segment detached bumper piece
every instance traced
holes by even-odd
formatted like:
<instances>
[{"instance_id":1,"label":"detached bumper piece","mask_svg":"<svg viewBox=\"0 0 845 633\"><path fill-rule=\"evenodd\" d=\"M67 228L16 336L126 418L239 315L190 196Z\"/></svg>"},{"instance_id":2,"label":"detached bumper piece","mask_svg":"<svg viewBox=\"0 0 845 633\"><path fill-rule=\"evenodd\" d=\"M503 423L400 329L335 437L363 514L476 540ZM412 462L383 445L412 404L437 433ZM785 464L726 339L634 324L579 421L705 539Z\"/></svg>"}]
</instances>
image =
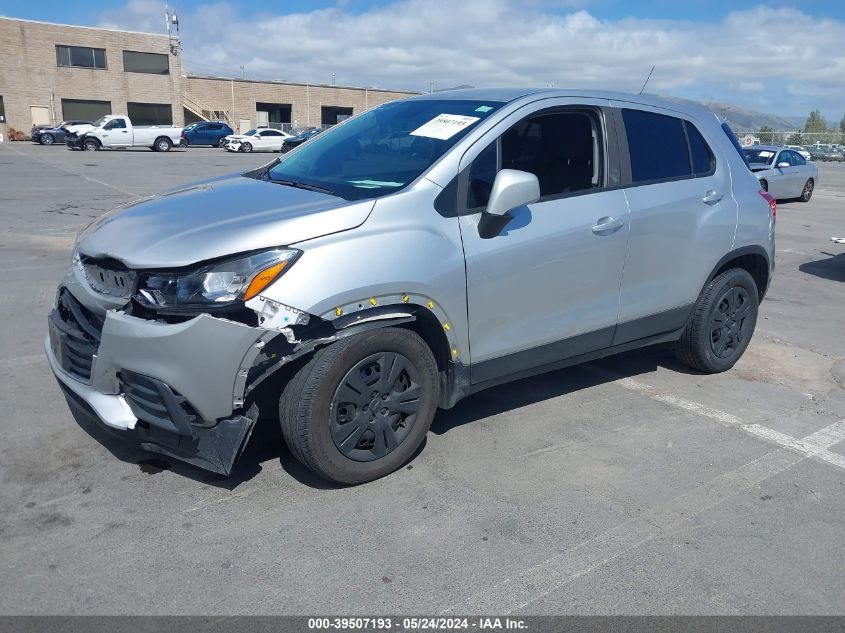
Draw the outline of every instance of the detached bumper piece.
<instances>
[{"instance_id":1,"label":"detached bumper piece","mask_svg":"<svg viewBox=\"0 0 845 633\"><path fill-rule=\"evenodd\" d=\"M120 373L121 389L133 413L139 420L136 430L142 449L163 454L222 475L230 475L234 464L247 442L258 416L257 407L253 406L245 414L209 423L202 420L187 400L162 381L123 369Z\"/></svg>"}]
</instances>

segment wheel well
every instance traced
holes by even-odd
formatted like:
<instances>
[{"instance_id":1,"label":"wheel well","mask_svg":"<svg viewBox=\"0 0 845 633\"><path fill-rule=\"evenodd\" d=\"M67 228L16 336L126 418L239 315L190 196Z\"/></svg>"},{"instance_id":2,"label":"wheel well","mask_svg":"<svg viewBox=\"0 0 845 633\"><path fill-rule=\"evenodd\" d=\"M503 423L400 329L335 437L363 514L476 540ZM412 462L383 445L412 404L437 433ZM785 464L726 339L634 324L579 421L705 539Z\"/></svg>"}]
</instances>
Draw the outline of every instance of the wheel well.
<instances>
[{"instance_id":1,"label":"wheel well","mask_svg":"<svg viewBox=\"0 0 845 633\"><path fill-rule=\"evenodd\" d=\"M158 144L157 143L162 140L165 140L172 145L173 143L171 139L168 137L163 135L158 137L154 140L154 144Z\"/></svg>"},{"instance_id":2,"label":"wheel well","mask_svg":"<svg viewBox=\"0 0 845 633\"><path fill-rule=\"evenodd\" d=\"M412 306L416 320L402 326L415 332L424 340L434 355L439 371L447 371L450 356L450 346L442 325L436 316L429 310L420 306Z\"/></svg>"},{"instance_id":3,"label":"wheel well","mask_svg":"<svg viewBox=\"0 0 845 633\"><path fill-rule=\"evenodd\" d=\"M740 268L746 270L753 278L757 287L759 299L762 300L767 288L769 275L768 264L764 256L754 253L737 256L727 261L712 275L711 280L720 274L732 268Z\"/></svg>"}]
</instances>

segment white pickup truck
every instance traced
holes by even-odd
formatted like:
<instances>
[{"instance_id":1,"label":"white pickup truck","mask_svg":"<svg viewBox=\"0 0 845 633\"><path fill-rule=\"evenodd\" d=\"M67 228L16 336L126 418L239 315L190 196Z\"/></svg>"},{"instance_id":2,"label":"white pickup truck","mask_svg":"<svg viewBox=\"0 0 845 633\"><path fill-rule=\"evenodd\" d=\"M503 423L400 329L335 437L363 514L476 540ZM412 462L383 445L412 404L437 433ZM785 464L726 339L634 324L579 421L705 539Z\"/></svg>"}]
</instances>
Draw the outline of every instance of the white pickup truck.
<instances>
[{"instance_id":1,"label":"white pickup truck","mask_svg":"<svg viewBox=\"0 0 845 633\"><path fill-rule=\"evenodd\" d=\"M67 134L66 143L69 148L93 151L105 148L148 147L155 151L168 151L175 145L179 145L182 128L169 126L133 126L131 121L127 116L119 115L106 115L96 120L93 124L93 128L74 134Z\"/></svg>"}]
</instances>

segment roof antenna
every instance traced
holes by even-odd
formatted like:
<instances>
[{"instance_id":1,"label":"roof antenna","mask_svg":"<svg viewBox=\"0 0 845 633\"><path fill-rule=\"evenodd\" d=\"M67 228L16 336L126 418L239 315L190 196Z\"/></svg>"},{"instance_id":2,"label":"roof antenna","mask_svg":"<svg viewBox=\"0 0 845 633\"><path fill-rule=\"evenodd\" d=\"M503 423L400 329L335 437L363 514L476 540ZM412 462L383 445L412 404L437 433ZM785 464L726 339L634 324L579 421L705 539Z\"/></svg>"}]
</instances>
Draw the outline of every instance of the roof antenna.
<instances>
[{"instance_id":1,"label":"roof antenna","mask_svg":"<svg viewBox=\"0 0 845 633\"><path fill-rule=\"evenodd\" d=\"M643 92L651 76L655 69L655 66L653 65L641 89L639 93L641 95Z\"/></svg>"}]
</instances>

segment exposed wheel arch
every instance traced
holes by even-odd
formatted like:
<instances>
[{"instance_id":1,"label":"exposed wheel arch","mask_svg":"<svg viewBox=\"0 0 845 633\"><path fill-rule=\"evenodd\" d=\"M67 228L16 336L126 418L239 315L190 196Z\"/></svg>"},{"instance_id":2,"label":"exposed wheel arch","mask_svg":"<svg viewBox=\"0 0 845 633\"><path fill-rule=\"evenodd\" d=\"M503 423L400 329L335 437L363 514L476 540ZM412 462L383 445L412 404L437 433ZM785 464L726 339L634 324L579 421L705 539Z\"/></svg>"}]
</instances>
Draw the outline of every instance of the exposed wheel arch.
<instances>
[{"instance_id":1,"label":"exposed wheel arch","mask_svg":"<svg viewBox=\"0 0 845 633\"><path fill-rule=\"evenodd\" d=\"M762 246L747 246L735 250L725 255L719 262L705 281L704 288L716 277L730 268L740 268L749 272L754 280L758 290L758 300L762 300L767 290L770 279L770 265L768 253Z\"/></svg>"}]
</instances>

